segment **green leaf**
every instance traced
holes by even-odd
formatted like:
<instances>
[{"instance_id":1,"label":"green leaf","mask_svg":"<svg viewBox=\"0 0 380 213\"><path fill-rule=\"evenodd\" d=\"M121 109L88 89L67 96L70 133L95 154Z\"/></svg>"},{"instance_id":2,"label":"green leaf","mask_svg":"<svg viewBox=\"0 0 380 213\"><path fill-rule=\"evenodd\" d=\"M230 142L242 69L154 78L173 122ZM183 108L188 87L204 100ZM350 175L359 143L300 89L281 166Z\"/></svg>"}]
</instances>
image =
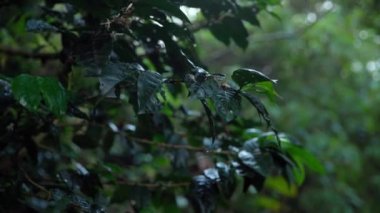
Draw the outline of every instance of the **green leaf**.
<instances>
[{"instance_id":1,"label":"green leaf","mask_svg":"<svg viewBox=\"0 0 380 213\"><path fill-rule=\"evenodd\" d=\"M26 29L31 32L58 32L59 30L58 28L45 22L41 20L31 19L32 20L28 20L26 24Z\"/></svg>"},{"instance_id":2,"label":"green leaf","mask_svg":"<svg viewBox=\"0 0 380 213\"><path fill-rule=\"evenodd\" d=\"M223 119L228 122L234 119L240 111L240 105L241 99L237 91L230 88L227 88L223 89L219 89L219 92L215 95L212 98L215 104L216 110L220 117Z\"/></svg>"},{"instance_id":3,"label":"green leaf","mask_svg":"<svg viewBox=\"0 0 380 213\"><path fill-rule=\"evenodd\" d=\"M139 74L137 86L138 90L138 99L139 113L149 113L154 112L160 110L161 106L161 104L157 97L157 93L160 92L162 85L162 77L159 73L146 71L144 71Z\"/></svg>"},{"instance_id":4,"label":"green leaf","mask_svg":"<svg viewBox=\"0 0 380 213\"><path fill-rule=\"evenodd\" d=\"M276 97L279 97L278 93L275 90L274 85L272 82L268 81L263 81L265 82L259 82L255 84L250 84L245 86L242 90L245 91L251 91L251 90L258 93L263 94L272 101L274 101Z\"/></svg>"},{"instance_id":5,"label":"green leaf","mask_svg":"<svg viewBox=\"0 0 380 213\"><path fill-rule=\"evenodd\" d=\"M21 105L28 109L32 111L36 111L40 105L42 99L49 110L49 111L57 115L63 114L66 110L67 106L67 97L65 89L62 86L55 78L46 77L32 76L27 74L23 74L13 79L12 84L12 89L14 97L18 100Z\"/></svg>"},{"instance_id":6,"label":"green leaf","mask_svg":"<svg viewBox=\"0 0 380 213\"><path fill-rule=\"evenodd\" d=\"M269 81L273 83L277 82L276 81L269 78L269 77L262 73L253 69L241 68L242 69L235 70L233 73L232 78L241 88L247 85L252 84L256 84L256 83Z\"/></svg>"},{"instance_id":7,"label":"green leaf","mask_svg":"<svg viewBox=\"0 0 380 213\"><path fill-rule=\"evenodd\" d=\"M298 161L310 168L312 170L319 173L319 174L323 174L325 171L324 167L323 166L319 160L314 157L311 153L304 149L296 145L289 143L282 143L283 147L284 150L289 153L289 155L297 161Z\"/></svg>"},{"instance_id":8,"label":"green leaf","mask_svg":"<svg viewBox=\"0 0 380 213\"><path fill-rule=\"evenodd\" d=\"M43 99L49 110L55 114L55 115L59 115L64 113L66 112L67 104L67 99L66 92L62 85L55 79L48 77L43 77L45 78L40 77L39 79L38 77L38 83L41 94L42 92Z\"/></svg>"},{"instance_id":9,"label":"green leaf","mask_svg":"<svg viewBox=\"0 0 380 213\"><path fill-rule=\"evenodd\" d=\"M15 98L20 104L29 110L34 111L36 111L38 108L42 99L38 85L37 78L33 76L25 74L21 74L12 80L12 91Z\"/></svg>"}]
</instances>

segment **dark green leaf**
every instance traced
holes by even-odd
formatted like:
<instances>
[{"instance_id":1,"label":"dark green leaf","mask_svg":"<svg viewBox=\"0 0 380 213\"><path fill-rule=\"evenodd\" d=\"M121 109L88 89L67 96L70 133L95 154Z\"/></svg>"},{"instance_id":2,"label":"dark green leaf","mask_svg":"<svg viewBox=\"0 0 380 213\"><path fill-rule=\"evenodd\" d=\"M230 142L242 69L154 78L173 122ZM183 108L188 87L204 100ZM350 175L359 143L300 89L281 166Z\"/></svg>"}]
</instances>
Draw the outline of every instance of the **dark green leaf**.
<instances>
[{"instance_id":1,"label":"dark green leaf","mask_svg":"<svg viewBox=\"0 0 380 213\"><path fill-rule=\"evenodd\" d=\"M12 80L12 91L15 98L21 105L28 109L32 111L36 111L38 108L42 99L38 82L36 77L29 75L25 74L21 74Z\"/></svg>"},{"instance_id":2,"label":"dark green leaf","mask_svg":"<svg viewBox=\"0 0 380 213\"><path fill-rule=\"evenodd\" d=\"M213 116L211 111L207 105L206 101L205 100L201 100L202 105L205 110L206 114L208 118L210 131L212 136L212 144L215 140L216 135L214 123Z\"/></svg>"},{"instance_id":3,"label":"dark green leaf","mask_svg":"<svg viewBox=\"0 0 380 213\"><path fill-rule=\"evenodd\" d=\"M251 84L255 84L261 82L269 81L275 83L275 81L269 78L269 77L262 73L258 71L251 69L243 68L241 69L235 70L233 73L232 78L241 88L247 85Z\"/></svg>"},{"instance_id":4,"label":"dark green leaf","mask_svg":"<svg viewBox=\"0 0 380 213\"><path fill-rule=\"evenodd\" d=\"M157 97L157 93L160 92L162 85L162 78L160 74L155 72L144 71L139 74L137 86L138 90L138 99L139 113L149 113L158 111L161 107L161 104Z\"/></svg>"},{"instance_id":5,"label":"dark green leaf","mask_svg":"<svg viewBox=\"0 0 380 213\"><path fill-rule=\"evenodd\" d=\"M49 110L55 114L58 115L62 114L66 112L67 104L67 98L65 89L62 86L56 79L46 77L44 78L38 78L38 82L40 90L42 94L43 99Z\"/></svg>"},{"instance_id":6,"label":"dark green leaf","mask_svg":"<svg viewBox=\"0 0 380 213\"><path fill-rule=\"evenodd\" d=\"M114 63L110 62L112 63L107 63L105 67L103 68L101 76L99 77L100 89L102 95L106 95L108 97L115 97L115 92L114 87L119 83L129 78L130 80L137 79L137 76L139 71L143 71L143 69L139 64L133 63L128 63L116 62Z\"/></svg>"},{"instance_id":7,"label":"dark green leaf","mask_svg":"<svg viewBox=\"0 0 380 213\"><path fill-rule=\"evenodd\" d=\"M265 121L268 127L271 127L271 121L269 117L269 114L265 107L258 98L250 94L243 92L239 93L242 94L256 109L260 117L262 117Z\"/></svg>"},{"instance_id":8,"label":"dark green leaf","mask_svg":"<svg viewBox=\"0 0 380 213\"><path fill-rule=\"evenodd\" d=\"M239 17L247 21L251 24L256 26L260 26L259 20L257 19L258 9L255 7L244 7L239 9L239 14L238 12Z\"/></svg>"},{"instance_id":9,"label":"dark green leaf","mask_svg":"<svg viewBox=\"0 0 380 213\"><path fill-rule=\"evenodd\" d=\"M228 122L232 120L237 116L240 111L240 105L241 99L237 91L233 89L229 88L222 88L215 94L217 95L212 96L212 100L214 101L217 113L218 113L221 118Z\"/></svg>"}]
</instances>

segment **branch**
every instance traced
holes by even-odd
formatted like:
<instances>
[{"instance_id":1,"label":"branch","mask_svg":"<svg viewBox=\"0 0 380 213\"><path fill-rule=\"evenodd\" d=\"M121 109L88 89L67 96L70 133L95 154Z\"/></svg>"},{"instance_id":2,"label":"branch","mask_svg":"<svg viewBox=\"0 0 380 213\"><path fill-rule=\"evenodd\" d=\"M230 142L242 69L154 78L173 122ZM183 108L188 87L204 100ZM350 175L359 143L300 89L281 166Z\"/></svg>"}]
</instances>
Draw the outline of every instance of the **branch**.
<instances>
[{"instance_id":1,"label":"branch","mask_svg":"<svg viewBox=\"0 0 380 213\"><path fill-rule=\"evenodd\" d=\"M235 153L228 151L224 151L208 150L204 148L187 145L175 144L160 143L152 141L145 139L138 138L132 137L128 137L128 139L140 144L151 145L159 147L165 149L185 149L189 151L196 152L202 152L206 154L224 155L229 156L231 156Z\"/></svg>"},{"instance_id":2,"label":"branch","mask_svg":"<svg viewBox=\"0 0 380 213\"><path fill-rule=\"evenodd\" d=\"M11 48L9 47L4 47L0 46L0 53L11 56L18 56L26 58L38 59L45 60L52 60L59 59L60 57L60 53L37 53L29 52L24 50Z\"/></svg>"},{"instance_id":3,"label":"branch","mask_svg":"<svg viewBox=\"0 0 380 213\"><path fill-rule=\"evenodd\" d=\"M190 182L158 182L150 183L134 182L130 182L126 180L116 180L117 184L123 184L131 186L135 186L147 188L151 189L158 188L164 188L162 189L169 188L186 187L190 185Z\"/></svg>"}]
</instances>

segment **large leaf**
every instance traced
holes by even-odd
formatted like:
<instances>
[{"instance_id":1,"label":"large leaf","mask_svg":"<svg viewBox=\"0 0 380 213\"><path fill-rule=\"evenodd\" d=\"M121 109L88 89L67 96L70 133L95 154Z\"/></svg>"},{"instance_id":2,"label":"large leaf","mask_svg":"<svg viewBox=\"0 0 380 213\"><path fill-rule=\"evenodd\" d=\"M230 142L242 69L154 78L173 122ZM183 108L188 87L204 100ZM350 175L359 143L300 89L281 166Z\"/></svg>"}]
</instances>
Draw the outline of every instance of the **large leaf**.
<instances>
[{"instance_id":1,"label":"large leaf","mask_svg":"<svg viewBox=\"0 0 380 213\"><path fill-rule=\"evenodd\" d=\"M111 63L107 63L105 67L103 68L101 76L99 77L100 89L102 95L106 95L108 97L115 97L115 92L114 87L119 83L127 79L127 78L131 78L131 80L136 80L137 75L139 71L143 71L143 67L136 63L109 62Z\"/></svg>"},{"instance_id":2,"label":"large leaf","mask_svg":"<svg viewBox=\"0 0 380 213\"><path fill-rule=\"evenodd\" d=\"M139 74L137 86L138 90L138 99L139 113L149 113L157 111L161 108L161 104L157 97L157 93L160 92L162 85L162 77L159 73L146 71L144 71Z\"/></svg>"},{"instance_id":3,"label":"large leaf","mask_svg":"<svg viewBox=\"0 0 380 213\"><path fill-rule=\"evenodd\" d=\"M67 102L67 98L65 90L63 87L56 79L46 77L44 78L38 78L38 84L44 101L50 111L57 115L62 114L66 112Z\"/></svg>"},{"instance_id":4,"label":"large leaf","mask_svg":"<svg viewBox=\"0 0 380 213\"><path fill-rule=\"evenodd\" d=\"M15 98L21 105L28 109L32 111L36 111L38 108L42 99L38 82L36 77L29 75L25 74L21 74L12 80L12 91Z\"/></svg>"},{"instance_id":5,"label":"large leaf","mask_svg":"<svg viewBox=\"0 0 380 213\"><path fill-rule=\"evenodd\" d=\"M241 88L247 85L251 84L255 84L261 82L269 81L275 83L275 80L270 79L269 77L262 73L253 69L241 68L242 69L235 70L233 73L232 78Z\"/></svg>"},{"instance_id":6,"label":"large leaf","mask_svg":"<svg viewBox=\"0 0 380 213\"><path fill-rule=\"evenodd\" d=\"M66 92L62 85L55 79L48 77L30 76L32 75L23 74L13 79L12 84L12 89L14 97L18 100L21 105L32 111L36 111L40 105L43 100L49 111L57 115L63 114L66 110L67 106L67 97Z\"/></svg>"}]
</instances>

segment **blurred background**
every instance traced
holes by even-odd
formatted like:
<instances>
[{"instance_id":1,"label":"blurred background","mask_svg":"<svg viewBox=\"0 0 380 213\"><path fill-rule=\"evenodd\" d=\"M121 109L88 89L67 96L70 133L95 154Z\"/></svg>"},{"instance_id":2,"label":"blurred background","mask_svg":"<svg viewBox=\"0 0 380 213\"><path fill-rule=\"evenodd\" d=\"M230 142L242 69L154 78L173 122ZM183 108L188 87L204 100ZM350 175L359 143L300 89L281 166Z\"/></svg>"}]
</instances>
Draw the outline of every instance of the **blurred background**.
<instances>
[{"instance_id":1,"label":"blurred background","mask_svg":"<svg viewBox=\"0 0 380 213\"><path fill-rule=\"evenodd\" d=\"M380 194L380 137L380 128L377 124L380 119L379 97L380 87L380 1L374 0L357 1L353 0L329 1L297 0L284 0L281 7L270 8L276 15L260 13L261 28L251 28L250 46L244 51L232 45L228 48L213 38L209 32L204 30L197 33L197 40L201 57L211 72L226 73L239 67L255 68L279 80L276 89L279 95L275 101L267 100L267 104L275 124L279 130L289 133L314 154L322 162L326 169L325 175L309 173L303 187L296 189L288 186L280 180L267 181L267 189L273 189L256 196L244 196L235 198L235 209L239 209L243 212L251 212L255 209L261 212L376 212L379 206Z\"/></svg>"}]
</instances>

